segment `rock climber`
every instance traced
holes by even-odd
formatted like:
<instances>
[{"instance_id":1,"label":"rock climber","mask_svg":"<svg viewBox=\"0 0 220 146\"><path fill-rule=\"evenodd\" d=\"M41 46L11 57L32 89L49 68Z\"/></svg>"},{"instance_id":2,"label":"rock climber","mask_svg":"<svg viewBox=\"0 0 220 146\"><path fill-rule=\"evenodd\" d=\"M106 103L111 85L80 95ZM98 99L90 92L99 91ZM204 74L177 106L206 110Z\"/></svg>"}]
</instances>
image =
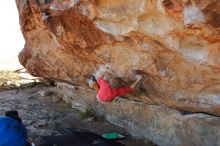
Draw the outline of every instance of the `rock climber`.
<instances>
[{"instance_id":1,"label":"rock climber","mask_svg":"<svg viewBox=\"0 0 220 146\"><path fill-rule=\"evenodd\" d=\"M33 145L28 142L27 141L27 132L25 127L22 122L21 118L19 116L17 111L9 111L5 113L5 116L1 116L0 119L0 146L31 146Z\"/></svg>"},{"instance_id":2,"label":"rock climber","mask_svg":"<svg viewBox=\"0 0 220 146\"><path fill-rule=\"evenodd\" d=\"M108 74L109 74L109 67L101 67L96 75L98 77L96 77L92 76L92 78L89 83L90 87L91 87L96 90L97 94L97 98L99 102L103 103L107 102L111 102L119 96L125 95L125 94L133 92L135 88L141 80L142 79L142 75L138 74L139 75L136 75L137 80L132 84L130 86L126 86L117 88L112 88L107 80L104 79L105 75ZM97 78L97 81L96 79Z\"/></svg>"}]
</instances>

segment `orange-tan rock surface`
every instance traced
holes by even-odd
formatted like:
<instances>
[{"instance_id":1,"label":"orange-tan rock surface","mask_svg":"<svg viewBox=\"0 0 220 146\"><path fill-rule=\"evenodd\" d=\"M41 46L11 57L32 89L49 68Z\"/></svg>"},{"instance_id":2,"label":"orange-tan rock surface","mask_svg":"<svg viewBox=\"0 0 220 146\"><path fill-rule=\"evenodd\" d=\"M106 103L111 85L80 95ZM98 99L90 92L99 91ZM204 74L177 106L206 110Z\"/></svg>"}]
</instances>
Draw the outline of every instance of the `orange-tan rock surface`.
<instances>
[{"instance_id":1,"label":"orange-tan rock surface","mask_svg":"<svg viewBox=\"0 0 220 146\"><path fill-rule=\"evenodd\" d=\"M141 85L134 95L129 96L130 100L140 101L148 104L163 105L188 112L201 112L210 114L220 116L220 10L220 0L125 0L36 0L16 0L17 5L20 18L20 24L26 43L19 57L20 62L32 75L83 86L87 86L87 77L97 69L98 65L106 63L111 63L112 69L112 77L119 78L128 84L133 80L132 70L142 70L144 77Z\"/></svg>"}]
</instances>

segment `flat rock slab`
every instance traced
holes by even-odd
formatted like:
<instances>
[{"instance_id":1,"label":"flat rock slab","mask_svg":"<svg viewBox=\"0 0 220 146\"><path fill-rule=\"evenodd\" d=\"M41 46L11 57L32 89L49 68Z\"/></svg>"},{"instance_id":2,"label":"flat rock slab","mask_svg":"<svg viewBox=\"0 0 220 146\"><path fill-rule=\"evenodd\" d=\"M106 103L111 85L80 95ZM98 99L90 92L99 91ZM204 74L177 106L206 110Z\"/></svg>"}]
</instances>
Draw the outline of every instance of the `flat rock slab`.
<instances>
[{"instance_id":1,"label":"flat rock slab","mask_svg":"<svg viewBox=\"0 0 220 146\"><path fill-rule=\"evenodd\" d=\"M149 145L142 141L134 140L121 128L115 126L103 120L98 118L94 120L87 120L87 118L83 119L81 117L81 112L72 109L70 104L67 103L62 100L57 100L60 98L52 94L43 98L38 92L42 90L47 90L52 87L42 85L38 85L32 88L19 88L11 90L3 91L0 92L0 115L4 115L5 112L12 109L14 110L18 110L19 114L27 128L29 138L33 139L36 144L39 142L41 136L55 136L63 134L65 128L73 128L82 129L96 133L100 135L114 131L124 134L128 137L128 139L120 142L132 146ZM54 101L51 99L55 99Z\"/></svg>"},{"instance_id":2,"label":"flat rock slab","mask_svg":"<svg viewBox=\"0 0 220 146\"><path fill-rule=\"evenodd\" d=\"M108 103L102 104L97 101L95 92L88 88L80 87L76 90L68 84L61 83L56 90L61 94L66 96L62 99L67 102L71 103L73 108L77 108L80 110L85 111L88 107L94 110L98 115L103 116L109 121L114 124L121 127L125 128L129 133L135 137L153 141L153 143L163 146L191 146L189 145L198 146L216 146L220 145L220 117L206 114L202 113L189 113L182 111L170 108L160 105L150 105L143 103L139 101L134 101L124 98L120 98L112 103Z\"/></svg>"}]
</instances>

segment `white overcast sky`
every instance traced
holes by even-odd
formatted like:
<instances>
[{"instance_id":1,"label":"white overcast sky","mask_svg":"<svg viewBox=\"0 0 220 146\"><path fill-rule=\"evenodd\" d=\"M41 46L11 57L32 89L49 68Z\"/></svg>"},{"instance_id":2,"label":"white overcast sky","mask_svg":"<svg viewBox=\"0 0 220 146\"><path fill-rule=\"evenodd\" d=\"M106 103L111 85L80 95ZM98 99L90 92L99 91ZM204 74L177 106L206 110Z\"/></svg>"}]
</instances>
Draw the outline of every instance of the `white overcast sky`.
<instances>
[{"instance_id":1,"label":"white overcast sky","mask_svg":"<svg viewBox=\"0 0 220 146\"><path fill-rule=\"evenodd\" d=\"M19 19L18 13L16 5L15 0L0 0L0 45L0 70L2 66L7 66L7 61L9 64L16 61L17 62L18 61L17 58L18 53L23 49L24 44L24 40L22 34L20 30Z\"/></svg>"}]
</instances>

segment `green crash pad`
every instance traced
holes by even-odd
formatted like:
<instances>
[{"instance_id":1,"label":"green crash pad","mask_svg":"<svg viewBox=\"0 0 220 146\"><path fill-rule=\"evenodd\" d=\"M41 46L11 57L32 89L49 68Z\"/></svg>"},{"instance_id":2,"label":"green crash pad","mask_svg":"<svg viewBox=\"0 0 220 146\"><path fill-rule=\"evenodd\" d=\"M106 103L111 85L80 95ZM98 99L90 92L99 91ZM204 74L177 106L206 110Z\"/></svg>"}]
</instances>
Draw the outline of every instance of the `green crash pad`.
<instances>
[{"instance_id":1,"label":"green crash pad","mask_svg":"<svg viewBox=\"0 0 220 146\"><path fill-rule=\"evenodd\" d=\"M117 133L106 133L108 134L104 134L101 136L107 139L122 139L126 137L122 135Z\"/></svg>"}]
</instances>

